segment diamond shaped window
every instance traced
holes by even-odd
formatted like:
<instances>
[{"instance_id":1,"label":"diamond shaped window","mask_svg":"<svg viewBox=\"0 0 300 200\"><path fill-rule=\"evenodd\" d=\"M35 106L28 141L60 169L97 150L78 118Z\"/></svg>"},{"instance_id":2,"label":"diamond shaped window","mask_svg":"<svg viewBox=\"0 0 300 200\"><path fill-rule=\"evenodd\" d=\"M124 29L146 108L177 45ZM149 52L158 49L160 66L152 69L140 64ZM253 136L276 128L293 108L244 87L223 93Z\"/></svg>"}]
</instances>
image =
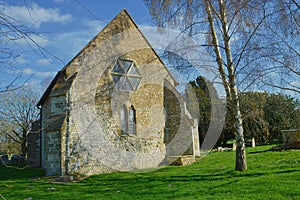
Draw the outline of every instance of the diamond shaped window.
<instances>
[{"instance_id":1,"label":"diamond shaped window","mask_svg":"<svg viewBox=\"0 0 300 200\"><path fill-rule=\"evenodd\" d=\"M124 68L125 72L129 72L128 71L130 68L134 63L135 62L124 60L120 60L117 62L121 63L121 64Z\"/></svg>"},{"instance_id":2,"label":"diamond shaped window","mask_svg":"<svg viewBox=\"0 0 300 200\"><path fill-rule=\"evenodd\" d=\"M116 83L123 77L120 75L112 75L112 77L115 83Z\"/></svg>"},{"instance_id":3,"label":"diamond shaped window","mask_svg":"<svg viewBox=\"0 0 300 200\"><path fill-rule=\"evenodd\" d=\"M122 59L118 59L115 63L111 72L111 75L115 84L122 90L137 90L141 80L141 76L139 71L134 61L126 60Z\"/></svg>"},{"instance_id":4,"label":"diamond shaped window","mask_svg":"<svg viewBox=\"0 0 300 200\"><path fill-rule=\"evenodd\" d=\"M139 72L138 72L136 67L134 66L129 70L128 74L135 76L140 76Z\"/></svg>"},{"instance_id":5,"label":"diamond shaped window","mask_svg":"<svg viewBox=\"0 0 300 200\"><path fill-rule=\"evenodd\" d=\"M136 90L138 87L140 82L140 78L134 77L128 77L129 81L130 82L133 89Z\"/></svg>"},{"instance_id":6,"label":"diamond shaped window","mask_svg":"<svg viewBox=\"0 0 300 200\"><path fill-rule=\"evenodd\" d=\"M117 61L116 64L115 64L112 72L115 73L124 74L125 72L125 71L121 64Z\"/></svg>"}]
</instances>

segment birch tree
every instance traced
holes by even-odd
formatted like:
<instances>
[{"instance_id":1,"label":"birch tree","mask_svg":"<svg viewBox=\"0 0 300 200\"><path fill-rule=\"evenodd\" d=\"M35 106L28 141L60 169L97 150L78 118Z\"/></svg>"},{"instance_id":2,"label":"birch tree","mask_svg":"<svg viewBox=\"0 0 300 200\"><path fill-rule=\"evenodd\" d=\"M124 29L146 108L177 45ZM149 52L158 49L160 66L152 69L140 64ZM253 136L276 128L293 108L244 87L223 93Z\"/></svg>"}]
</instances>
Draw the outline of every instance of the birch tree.
<instances>
[{"instance_id":1,"label":"birch tree","mask_svg":"<svg viewBox=\"0 0 300 200\"><path fill-rule=\"evenodd\" d=\"M215 62L215 66L217 69L221 80L226 92L227 110L227 121L231 126L236 138L237 145L235 169L242 171L247 169L245 143L243 131L243 124L240 109L238 88L243 89L252 84L257 78L257 68L256 64L260 62L261 57L258 53L261 49L259 33L263 27L265 20L278 10L267 11L268 2L255 0L244 0L240 1L230 0L215 0L217 1L205 0L144 0L144 1L157 25L162 27L175 28L195 39L199 38L199 35L203 35L206 39L201 46L206 48L209 53L214 56Z\"/></svg>"},{"instance_id":2,"label":"birch tree","mask_svg":"<svg viewBox=\"0 0 300 200\"><path fill-rule=\"evenodd\" d=\"M259 73L259 79L263 84L276 89L289 91L299 95L300 91L300 81L299 83L300 75L300 3L294 0L276 0L271 2L267 8L271 11L279 10L276 12L263 23L265 33L261 32L264 36L265 43L272 45L267 45L259 52L260 56L266 58L265 63L269 67L265 68L261 68L256 71Z\"/></svg>"}]
</instances>

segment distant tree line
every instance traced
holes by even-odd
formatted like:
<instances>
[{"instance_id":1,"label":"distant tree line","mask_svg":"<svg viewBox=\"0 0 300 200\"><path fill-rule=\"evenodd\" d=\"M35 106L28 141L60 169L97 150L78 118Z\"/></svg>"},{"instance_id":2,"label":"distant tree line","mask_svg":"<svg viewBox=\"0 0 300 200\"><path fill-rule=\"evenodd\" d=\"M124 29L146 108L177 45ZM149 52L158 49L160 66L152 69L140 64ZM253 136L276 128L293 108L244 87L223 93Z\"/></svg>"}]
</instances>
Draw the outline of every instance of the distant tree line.
<instances>
[{"instance_id":1,"label":"distant tree line","mask_svg":"<svg viewBox=\"0 0 300 200\"><path fill-rule=\"evenodd\" d=\"M18 154L22 156L22 157L26 157L27 153L27 136L31 129L32 125L34 121L38 120L39 116L39 111L36 105L38 98L38 94L31 85L28 85L13 91L8 91L4 93L0 93L0 154Z\"/></svg>"},{"instance_id":2,"label":"distant tree line","mask_svg":"<svg viewBox=\"0 0 300 200\"><path fill-rule=\"evenodd\" d=\"M254 137L257 143L278 143L282 142L282 137L281 130L292 129L300 129L300 100L283 94L274 94L266 92L248 91L248 92L239 92L240 107L242 115L244 132L246 141L250 141ZM213 95L215 102L217 97L218 104L221 103L225 104L224 100L218 99L216 90L213 86L213 83L200 76L195 80L190 82L185 91L185 95L187 102L187 106L192 115L198 118L199 124L198 124L200 144L202 143L209 127L212 118L211 111L212 104L211 95ZM233 131L230 121L231 119L227 113L223 130L218 142L216 145L226 145L228 141L232 141L235 137Z\"/></svg>"},{"instance_id":3,"label":"distant tree line","mask_svg":"<svg viewBox=\"0 0 300 200\"><path fill-rule=\"evenodd\" d=\"M265 92L245 92L240 94L241 110L243 117L243 122L246 139L250 139L253 137L259 142L263 143L278 142L282 142L282 137L281 130L292 129L300 129L300 100L286 95L280 94L272 94Z\"/></svg>"}]
</instances>

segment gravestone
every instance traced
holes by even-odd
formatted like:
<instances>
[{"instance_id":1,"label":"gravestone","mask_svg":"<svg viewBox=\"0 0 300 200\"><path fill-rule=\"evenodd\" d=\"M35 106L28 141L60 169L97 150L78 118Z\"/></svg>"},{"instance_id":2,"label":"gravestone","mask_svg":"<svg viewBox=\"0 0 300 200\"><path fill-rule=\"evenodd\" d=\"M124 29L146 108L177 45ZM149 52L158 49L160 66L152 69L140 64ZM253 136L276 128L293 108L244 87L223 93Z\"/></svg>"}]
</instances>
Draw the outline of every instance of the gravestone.
<instances>
[{"instance_id":1,"label":"gravestone","mask_svg":"<svg viewBox=\"0 0 300 200\"><path fill-rule=\"evenodd\" d=\"M232 151L236 151L236 143L234 142L232 146Z\"/></svg>"},{"instance_id":2,"label":"gravestone","mask_svg":"<svg viewBox=\"0 0 300 200\"><path fill-rule=\"evenodd\" d=\"M256 147L255 146L255 138L252 138L252 148Z\"/></svg>"}]
</instances>

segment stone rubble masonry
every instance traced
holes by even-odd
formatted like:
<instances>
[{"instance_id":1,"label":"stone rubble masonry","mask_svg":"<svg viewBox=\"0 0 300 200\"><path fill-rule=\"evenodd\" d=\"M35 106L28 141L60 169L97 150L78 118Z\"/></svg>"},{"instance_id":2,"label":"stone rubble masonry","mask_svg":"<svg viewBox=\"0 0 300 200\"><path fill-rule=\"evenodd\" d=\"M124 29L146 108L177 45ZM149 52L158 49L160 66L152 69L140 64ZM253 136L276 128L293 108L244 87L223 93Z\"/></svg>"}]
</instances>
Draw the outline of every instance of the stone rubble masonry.
<instances>
[{"instance_id":1,"label":"stone rubble masonry","mask_svg":"<svg viewBox=\"0 0 300 200\"><path fill-rule=\"evenodd\" d=\"M34 167L40 167L40 121L36 121L32 124L32 128L27 137L28 147L28 162L29 166Z\"/></svg>"},{"instance_id":2,"label":"stone rubble masonry","mask_svg":"<svg viewBox=\"0 0 300 200\"><path fill-rule=\"evenodd\" d=\"M42 104L42 166L46 171L47 175L91 174L151 168L168 164L168 156L189 155L194 155L199 152L199 144L197 122L189 114L185 107L184 101L175 88L177 84L157 55L147 42L126 11L123 11L111 22L68 64L62 70L50 93ZM113 82L110 72L116 59L126 59L134 61L137 66L142 78L139 86L136 91L123 91L118 89L118 85ZM136 135L122 135L120 114L124 107L128 110L133 107L136 113Z\"/></svg>"}]
</instances>

